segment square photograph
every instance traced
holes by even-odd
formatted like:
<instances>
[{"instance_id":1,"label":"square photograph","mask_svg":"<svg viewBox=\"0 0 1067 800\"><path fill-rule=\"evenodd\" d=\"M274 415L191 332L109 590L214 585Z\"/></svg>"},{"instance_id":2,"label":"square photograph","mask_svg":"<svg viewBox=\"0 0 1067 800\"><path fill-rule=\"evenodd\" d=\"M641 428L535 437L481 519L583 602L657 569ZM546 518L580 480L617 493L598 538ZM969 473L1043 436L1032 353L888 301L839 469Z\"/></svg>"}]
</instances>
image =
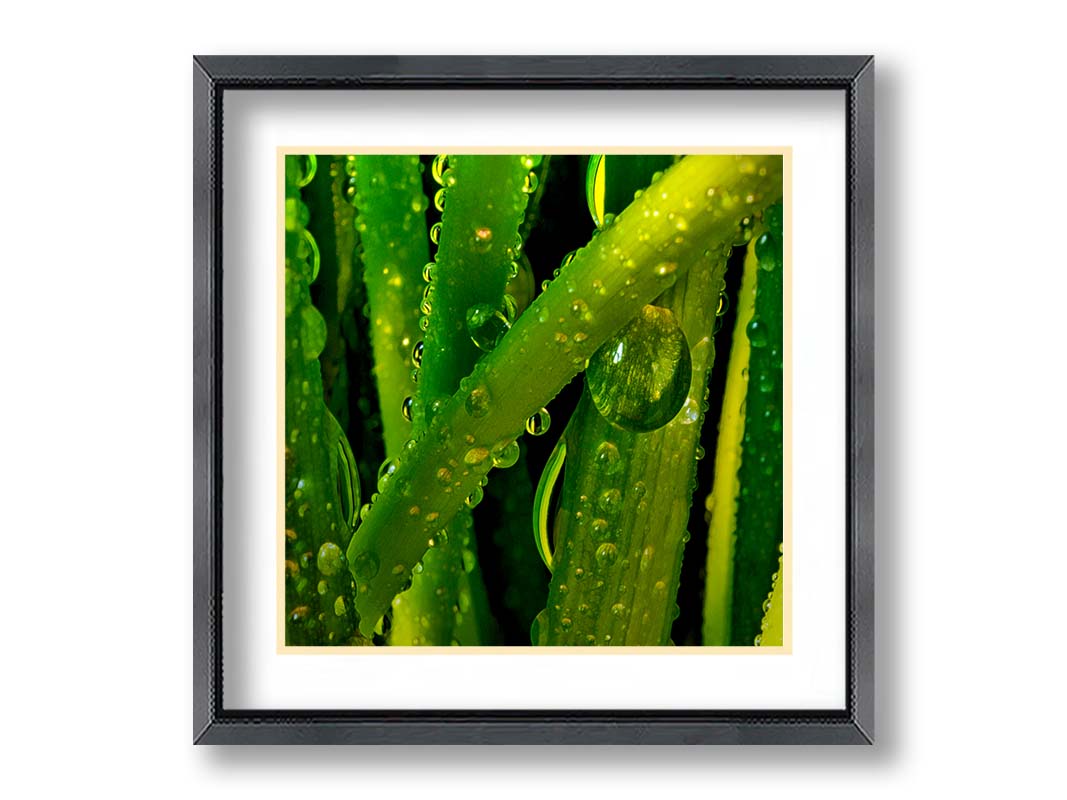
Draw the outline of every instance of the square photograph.
<instances>
[{"instance_id":1,"label":"square photograph","mask_svg":"<svg viewBox=\"0 0 1067 800\"><path fill-rule=\"evenodd\" d=\"M471 647L758 648L783 653L789 646L789 211L787 150L572 153L456 152L441 153L315 152L278 149L278 531L278 636L281 652L335 648Z\"/></svg>"}]
</instances>

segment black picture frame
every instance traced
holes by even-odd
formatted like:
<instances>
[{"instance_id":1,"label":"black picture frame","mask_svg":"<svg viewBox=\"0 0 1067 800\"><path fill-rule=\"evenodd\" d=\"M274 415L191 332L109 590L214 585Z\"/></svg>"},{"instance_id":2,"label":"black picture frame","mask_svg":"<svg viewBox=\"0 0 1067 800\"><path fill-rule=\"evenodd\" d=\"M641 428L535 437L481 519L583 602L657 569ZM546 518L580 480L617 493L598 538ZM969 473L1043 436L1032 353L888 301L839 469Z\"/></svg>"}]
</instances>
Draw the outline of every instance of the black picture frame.
<instances>
[{"instance_id":1,"label":"black picture frame","mask_svg":"<svg viewBox=\"0 0 1067 800\"><path fill-rule=\"evenodd\" d=\"M874 73L872 56L676 56L672 57L412 56L195 56L194 61L194 430L193 733L200 744L872 744L874 719ZM846 107L846 411L846 710L642 711L415 710L383 711L286 709L239 711L222 707L223 518L222 513L222 340L223 96L228 90L427 89L559 89L844 90Z\"/></svg>"}]
</instances>

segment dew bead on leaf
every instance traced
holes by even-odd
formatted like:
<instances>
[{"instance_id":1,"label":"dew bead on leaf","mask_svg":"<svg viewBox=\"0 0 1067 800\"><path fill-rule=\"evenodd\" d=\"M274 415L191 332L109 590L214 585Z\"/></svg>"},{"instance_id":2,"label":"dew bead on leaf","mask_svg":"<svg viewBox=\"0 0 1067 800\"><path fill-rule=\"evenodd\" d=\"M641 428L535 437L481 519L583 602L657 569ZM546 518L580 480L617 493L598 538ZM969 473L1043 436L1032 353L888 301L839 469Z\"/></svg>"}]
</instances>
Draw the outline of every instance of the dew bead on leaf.
<instances>
[{"instance_id":1,"label":"dew bead on leaf","mask_svg":"<svg viewBox=\"0 0 1067 800\"><path fill-rule=\"evenodd\" d=\"M332 542L325 542L321 546L318 552L316 560L318 570L323 574L329 576L337 574L342 568L344 557L341 548L336 544Z\"/></svg>"},{"instance_id":2,"label":"dew bead on leaf","mask_svg":"<svg viewBox=\"0 0 1067 800\"><path fill-rule=\"evenodd\" d=\"M466 316L466 325L468 333L473 343L481 350L485 352L492 351L511 327L509 321L502 312L488 304L476 304L467 309Z\"/></svg>"},{"instance_id":3,"label":"dew bead on leaf","mask_svg":"<svg viewBox=\"0 0 1067 800\"><path fill-rule=\"evenodd\" d=\"M391 579L387 569L355 598L365 636L386 611L414 564L422 562L428 537L437 537L424 521L429 510L440 514L433 527L457 518L465 497L475 498L491 462L497 463L497 444L520 433L534 410L547 404L605 340L666 291L663 280L680 283L705 248L717 252L730 237L740 217L717 206L714 213L704 211L700 192L713 185L742 199L752 196L751 214L761 221L762 202L754 199L766 190L754 177L750 185L737 177L728 159L708 157L685 158L662 175L663 186L645 193L609 227L606 209L602 231L560 275L488 352L477 345L466 328L465 310L483 302L499 314L513 256L506 252L515 234L484 216L475 196L468 208L463 192L489 193L491 188L466 177L462 155L440 173L449 194L439 239L440 290L450 285L479 288L480 280L465 279L450 249L462 248L464 260L479 255L473 232L484 226L492 231L491 255L499 261L499 272L492 275L494 296L476 297L466 291L434 296L416 400L426 417L433 399L449 398L430 426L410 429L420 443L410 457L405 455L395 483L388 484L355 535L351 555L374 548L390 564L404 564L404 571ZM595 456L602 442L630 454L631 442L617 429L609 428L580 444L588 470L606 480L586 491L588 506L560 508L574 530L576 510L584 514L586 532L598 518L607 521L607 530L626 535L630 522L614 523L612 513L595 508L600 491L633 486L639 474ZM604 596L626 605L626 625L634 626L638 607L628 599L634 590L634 578L628 573L625 596L611 583L628 568L635 575L641 551L620 536L616 541L615 565L608 575L594 549L566 557L567 537L560 538L558 555L570 574L579 563L589 574L584 583L594 592L596 581L609 581ZM597 642L627 643L627 627L587 627L580 635L595 634ZM664 553L665 563L645 580L667 582L669 596L678 585L671 573L674 553ZM665 504L651 502L666 492L665 479L648 482L649 515ZM454 368L446 378L434 375L439 358L451 359ZM493 457L467 465L465 455L481 447ZM716 281L713 298L704 301L710 329L719 288ZM548 625L559 631L562 611L550 609ZM451 481L443 485L434 476L444 466L452 471ZM693 395L699 419L700 392L685 391L678 409ZM384 404L398 416L408 385L396 404ZM660 218L642 218L645 210L661 211ZM671 450L664 448L664 464L673 465ZM561 574L574 592L577 578ZM409 517L410 506L419 505L421 516ZM449 187L446 173L454 171L457 182ZM647 242L639 242L639 229L649 234ZM457 389L461 377L468 377L464 390ZM456 294L466 303L450 305ZM694 209L685 207L685 200L696 200ZM567 615L578 626L575 609ZM660 604L669 613L670 597ZM756 166L769 161L754 156ZM410 495L401 492L401 478ZM666 214L678 214L669 224Z\"/></svg>"},{"instance_id":4,"label":"dew bead on leaf","mask_svg":"<svg viewBox=\"0 0 1067 800\"><path fill-rule=\"evenodd\" d=\"M525 430L531 435L536 436L540 436L548 431L551 423L551 417L547 409L542 408L527 419L525 425Z\"/></svg>"},{"instance_id":5,"label":"dew bead on leaf","mask_svg":"<svg viewBox=\"0 0 1067 800\"><path fill-rule=\"evenodd\" d=\"M373 578L378 574L380 567L380 561L376 553L369 551L364 551L358 555L352 560L351 567L354 576L358 579L365 580L369 580Z\"/></svg>"},{"instance_id":6,"label":"dew bead on leaf","mask_svg":"<svg viewBox=\"0 0 1067 800\"><path fill-rule=\"evenodd\" d=\"M465 400L464 405L467 413L474 418L480 418L484 417L489 413L491 406L491 397L488 388L483 385L478 385L470 391Z\"/></svg>"},{"instance_id":7,"label":"dew bead on leaf","mask_svg":"<svg viewBox=\"0 0 1067 800\"><path fill-rule=\"evenodd\" d=\"M767 346L769 340L765 323L758 317L754 317L747 327L746 333L753 348L763 348Z\"/></svg>"},{"instance_id":8,"label":"dew bead on leaf","mask_svg":"<svg viewBox=\"0 0 1067 800\"><path fill-rule=\"evenodd\" d=\"M587 384L597 410L611 423L627 430L648 432L664 426L673 419L686 401L692 375L692 363L688 342L672 311L648 304L632 322L604 343L591 357L586 372Z\"/></svg>"}]
</instances>

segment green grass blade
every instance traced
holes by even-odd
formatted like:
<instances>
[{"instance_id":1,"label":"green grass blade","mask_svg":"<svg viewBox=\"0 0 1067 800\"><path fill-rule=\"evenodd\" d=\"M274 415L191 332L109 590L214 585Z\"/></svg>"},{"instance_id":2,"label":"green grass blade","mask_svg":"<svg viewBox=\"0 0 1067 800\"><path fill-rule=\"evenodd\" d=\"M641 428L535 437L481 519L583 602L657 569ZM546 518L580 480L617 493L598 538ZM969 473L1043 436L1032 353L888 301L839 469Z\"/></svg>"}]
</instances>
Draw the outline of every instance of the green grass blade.
<instances>
[{"instance_id":1,"label":"green grass blade","mask_svg":"<svg viewBox=\"0 0 1067 800\"><path fill-rule=\"evenodd\" d=\"M307 183L310 158L290 155L286 160L285 303L285 461L286 643L293 645L351 644L357 618L351 600L351 577L346 568L344 552L349 540L354 508L359 504L359 484L351 451L339 426L325 406L319 357L328 336L324 318L311 302L309 286L318 273L318 245L307 230L308 212L301 199L300 186Z\"/></svg>"},{"instance_id":2,"label":"green grass blade","mask_svg":"<svg viewBox=\"0 0 1067 800\"><path fill-rule=\"evenodd\" d=\"M530 158L515 155L503 156L457 155L437 160L443 188L435 200L443 207L436 259L426 272L430 280L423 305L425 333L418 388L413 409L417 432L425 427L435 408L455 392L462 378L469 373L483 353L474 342L466 324L470 308L501 310L513 260L519 252L518 232L526 205ZM469 512L461 512L443 531L426 540L435 542L422 559L421 569L413 574L411 587L394 601L390 643L404 645L483 644L489 629L487 600L477 561L473 529Z\"/></svg>"},{"instance_id":3,"label":"green grass blade","mask_svg":"<svg viewBox=\"0 0 1067 800\"><path fill-rule=\"evenodd\" d=\"M693 364L685 402L668 423L647 433L612 426L598 411L587 388L567 428L567 455L559 511L555 514L554 565L548 605L537 626L541 645L665 645L669 641L671 624L677 613L675 604L695 478L708 375L714 361L713 325L727 259L717 249L714 255L701 255L680 281L657 302L672 313L685 334ZM630 385L652 378L655 366L666 366L652 361L642 364L648 376L630 373Z\"/></svg>"},{"instance_id":4,"label":"green grass blade","mask_svg":"<svg viewBox=\"0 0 1067 800\"><path fill-rule=\"evenodd\" d=\"M372 630L426 552L429 540L464 507L465 498L477 489L492 466L491 452L515 440L524 429L525 420L548 402L583 366L596 349L681 276L690 263L708 251L719 252L736 237L742 221L781 196L781 156L690 156L677 163L574 257L557 280L553 281L448 400L370 510L349 546L350 567L357 584L357 603L363 631Z\"/></svg>"},{"instance_id":5,"label":"green grass blade","mask_svg":"<svg viewBox=\"0 0 1067 800\"><path fill-rule=\"evenodd\" d=\"M355 178L356 227L362 243L363 272L370 312L370 329L374 358L374 367L387 458L397 458L412 433L412 424L403 412L404 399L414 394L412 349L419 336L419 306L423 289L421 274L428 257L428 242L425 213L429 203L423 192L418 156L358 155L349 158Z\"/></svg>"},{"instance_id":6,"label":"green grass blade","mask_svg":"<svg viewBox=\"0 0 1067 800\"><path fill-rule=\"evenodd\" d=\"M767 209L768 230L755 241L753 249L758 260L754 314L745 331L751 348L739 479L730 635L730 642L735 645L752 645L761 628L764 601L778 562L783 535L783 406L783 289L781 205Z\"/></svg>"},{"instance_id":7,"label":"green grass blade","mask_svg":"<svg viewBox=\"0 0 1067 800\"><path fill-rule=\"evenodd\" d=\"M310 211L309 229L319 246L321 263L316 285L318 292L316 304L326 321L327 341L320 358L326 404L343 429L347 430L349 423L349 379L347 367L347 345L342 325L352 293L353 282L359 263L355 255L356 236L353 219L355 211L344 195L348 176L345 172L346 156L324 156L319 158L315 177L303 192Z\"/></svg>"},{"instance_id":8,"label":"green grass blade","mask_svg":"<svg viewBox=\"0 0 1067 800\"><path fill-rule=\"evenodd\" d=\"M737 520L737 502L740 486L738 476L745 419L745 402L748 386L750 346L745 332L754 312L756 278L759 267L754 252L754 243L750 243L747 249L737 303L736 315L719 424L715 458L713 487L707 498L706 507L709 518L708 551L706 566L703 644L720 646L729 644L733 586L734 542Z\"/></svg>"}]
</instances>

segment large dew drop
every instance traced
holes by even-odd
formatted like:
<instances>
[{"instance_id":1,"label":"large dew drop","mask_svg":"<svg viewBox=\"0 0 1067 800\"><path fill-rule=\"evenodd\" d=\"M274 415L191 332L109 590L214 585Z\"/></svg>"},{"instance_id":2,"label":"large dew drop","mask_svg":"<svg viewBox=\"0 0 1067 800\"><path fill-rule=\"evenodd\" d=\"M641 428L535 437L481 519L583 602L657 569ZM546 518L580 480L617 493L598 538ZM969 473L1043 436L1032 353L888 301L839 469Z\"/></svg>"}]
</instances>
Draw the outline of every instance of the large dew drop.
<instances>
[{"instance_id":1,"label":"large dew drop","mask_svg":"<svg viewBox=\"0 0 1067 800\"><path fill-rule=\"evenodd\" d=\"M330 576L337 574L340 570L343 564L343 554L341 548L336 544L332 542L327 542L320 546L316 559L316 564L320 572L325 575Z\"/></svg>"},{"instance_id":2,"label":"large dew drop","mask_svg":"<svg viewBox=\"0 0 1067 800\"><path fill-rule=\"evenodd\" d=\"M601 346L590 359L586 377L592 400L603 417L618 427L637 432L647 432L658 429L672 420L684 404L689 392L692 374L691 356L685 335L670 310L647 304L635 319Z\"/></svg>"},{"instance_id":3,"label":"large dew drop","mask_svg":"<svg viewBox=\"0 0 1067 800\"><path fill-rule=\"evenodd\" d=\"M486 352L492 351L510 328L508 320L500 311L488 304L477 304L469 308L466 313L466 323L468 332L475 345L480 349Z\"/></svg>"}]
</instances>

